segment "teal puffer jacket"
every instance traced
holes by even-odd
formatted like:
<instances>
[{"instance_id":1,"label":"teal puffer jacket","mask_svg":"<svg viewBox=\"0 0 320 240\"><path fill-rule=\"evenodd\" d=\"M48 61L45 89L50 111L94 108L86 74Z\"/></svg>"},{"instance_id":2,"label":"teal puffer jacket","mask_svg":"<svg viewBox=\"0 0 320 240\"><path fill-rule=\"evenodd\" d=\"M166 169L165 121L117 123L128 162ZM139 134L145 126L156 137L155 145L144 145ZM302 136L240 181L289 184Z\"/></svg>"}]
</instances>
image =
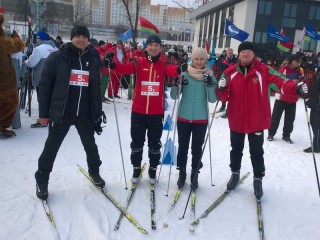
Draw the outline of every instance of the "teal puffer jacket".
<instances>
[{"instance_id":1,"label":"teal puffer jacket","mask_svg":"<svg viewBox=\"0 0 320 240\"><path fill-rule=\"evenodd\" d=\"M208 88L208 101L212 103L217 102L216 91L216 85L207 88L205 83L203 80L197 80L193 78L187 73L183 73L184 78L188 80L188 84L184 85L182 83L181 94L181 98L180 102L179 107L178 117L189 120L204 120L208 119L207 104L207 90ZM170 95L172 99L176 99L177 95L177 87L172 86L171 90ZM213 75L212 79L216 83L215 77Z\"/></svg>"}]
</instances>

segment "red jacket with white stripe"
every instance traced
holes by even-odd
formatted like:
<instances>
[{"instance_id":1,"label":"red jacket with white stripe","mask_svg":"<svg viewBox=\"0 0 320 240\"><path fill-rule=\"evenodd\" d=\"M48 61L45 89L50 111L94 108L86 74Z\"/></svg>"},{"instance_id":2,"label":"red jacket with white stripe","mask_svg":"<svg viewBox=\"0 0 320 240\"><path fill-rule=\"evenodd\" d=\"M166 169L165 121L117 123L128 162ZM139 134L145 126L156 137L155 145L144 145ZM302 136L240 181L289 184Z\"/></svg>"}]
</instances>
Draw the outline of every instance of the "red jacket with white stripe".
<instances>
[{"instance_id":1,"label":"red jacket with white stripe","mask_svg":"<svg viewBox=\"0 0 320 240\"><path fill-rule=\"evenodd\" d=\"M296 94L296 85L293 80L288 80L286 77L264 64L255 59L250 69L245 69L245 73L242 72L239 63L231 66L225 70L221 78L227 78L227 85L221 93L220 100L225 102L228 101L228 114L229 126L231 130L240 133L251 133L270 128L271 122L271 112L270 103L268 97L268 85L273 82L284 94Z\"/></svg>"},{"instance_id":2,"label":"red jacket with white stripe","mask_svg":"<svg viewBox=\"0 0 320 240\"><path fill-rule=\"evenodd\" d=\"M165 76L171 76L176 77L180 74L177 73L177 66L171 65L167 65L161 56L159 60L154 63L149 62L146 57L139 57L136 61L123 64L116 63L116 67L114 71L120 74L136 74L136 84L132 100L133 102L132 107L132 111L143 114L164 114L164 106L165 102L164 95L164 87Z\"/></svg>"}]
</instances>

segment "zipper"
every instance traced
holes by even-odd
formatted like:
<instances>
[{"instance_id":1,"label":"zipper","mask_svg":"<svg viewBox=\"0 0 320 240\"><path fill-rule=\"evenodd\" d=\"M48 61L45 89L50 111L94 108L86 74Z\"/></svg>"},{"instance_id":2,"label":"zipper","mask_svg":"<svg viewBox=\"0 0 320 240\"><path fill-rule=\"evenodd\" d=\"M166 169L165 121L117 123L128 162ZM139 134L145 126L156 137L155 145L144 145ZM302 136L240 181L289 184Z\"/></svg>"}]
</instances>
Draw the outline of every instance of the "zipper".
<instances>
[{"instance_id":1,"label":"zipper","mask_svg":"<svg viewBox=\"0 0 320 240\"><path fill-rule=\"evenodd\" d=\"M80 86L80 90L78 102L77 111L76 116L80 115L79 114L80 103L82 94L82 86ZM80 66L80 70L82 70L81 55L79 52L79 60Z\"/></svg>"},{"instance_id":2,"label":"zipper","mask_svg":"<svg viewBox=\"0 0 320 240\"><path fill-rule=\"evenodd\" d=\"M146 114L148 114L149 110L148 112L149 109L150 97L148 94L147 97L146 110ZM153 63L151 63L149 77L149 82L153 81L152 80L153 65Z\"/></svg>"}]
</instances>

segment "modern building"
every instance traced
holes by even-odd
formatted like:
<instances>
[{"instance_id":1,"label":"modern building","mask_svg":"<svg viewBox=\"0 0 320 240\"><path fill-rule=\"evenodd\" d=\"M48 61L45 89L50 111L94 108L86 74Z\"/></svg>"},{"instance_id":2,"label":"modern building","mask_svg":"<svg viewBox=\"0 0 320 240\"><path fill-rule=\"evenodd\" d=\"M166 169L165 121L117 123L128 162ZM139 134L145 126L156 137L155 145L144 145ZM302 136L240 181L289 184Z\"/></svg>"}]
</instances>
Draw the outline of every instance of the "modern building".
<instances>
[{"instance_id":1,"label":"modern building","mask_svg":"<svg viewBox=\"0 0 320 240\"><path fill-rule=\"evenodd\" d=\"M206 41L215 48L215 52L219 54L225 49L230 47L236 50L240 42L224 34L225 22L226 17L240 29L249 33L248 41L253 41L257 47L257 54L264 57L284 55L285 53L281 51L277 48L277 40L268 37L268 31L267 27L269 23L280 32L281 27L285 34L295 45L293 49L293 53L297 52L301 47L305 52L320 51L320 46L317 45L317 41L313 40L309 42L302 40L302 35L303 29L309 22L316 30L319 29L320 17L320 0L227 0L215 0L209 2L190 13L189 17L195 19L195 37L194 46L204 47Z\"/></svg>"}]
</instances>

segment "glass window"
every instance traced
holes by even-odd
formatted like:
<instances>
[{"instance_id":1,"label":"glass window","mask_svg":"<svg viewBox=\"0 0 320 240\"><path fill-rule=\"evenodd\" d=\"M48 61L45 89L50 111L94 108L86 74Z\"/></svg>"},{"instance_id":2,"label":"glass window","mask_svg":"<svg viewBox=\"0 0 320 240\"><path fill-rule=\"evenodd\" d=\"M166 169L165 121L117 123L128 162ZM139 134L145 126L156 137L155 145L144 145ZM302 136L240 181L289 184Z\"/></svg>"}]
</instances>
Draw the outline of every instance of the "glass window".
<instances>
[{"instance_id":1,"label":"glass window","mask_svg":"<svg viewBox=\"0 0 320 240\"><path fill-rule=\"evenodd\" d=\"M265 11L265 15L271 15L272 6L272 2L271 1L267 1Z\"/></svg>"},{"instance_id":2,"label":"glass window","mask_svg":"<svg viewBox=\"0 0 320 240\"><path fill-rule=\"evenodd\" d=\"M284 16L287 17L289 16L290 12L290 4L288 3L286 3L284 7Z\"/></svg>"},{"instance_id":3,"label":"glass window","mask_svg":"<svg viewBox=\"0 0 320 240\"><path fill-rule=\"evenodd\" d=\"M264 14L265 2L266 1L259 1L258 12L258 14Z\"/></svg>"},{"instance_id":4,"label":"glass window","mask_svg":"<svg viewBox=\"0 0 320 240\"><path fill-rule=\"evenodd\" d=\"M256 32L254 38L254 42L256 43L260 43L261 39L261 32Z\"/></svg>"},{"instance_id":5,"label":"glass window","mask_svg":"<svg viewBox=\"0 0 320 240\"><path fill-rule=\"evenodd\" d=\"M291 10L290 17L294 17L295 19L297 12L297 4L292 4L291 6Z\"/></svg>"},{"instance_id":6,"label":"glass window","mask_svg":"<svg viewBox=\"0 0 320 240\"><path fill-rule=\"evenodd\" d=\"M282 25L280 26L286 27L295 28L296 20L297 19L289 18L282 18Z\"/></svg>"},{"instance_id":7,"label":"glass window","mask_svg":"<svg viewBox=\"0 0 320 240\"><path fill-rule=\"evenodd\" d=\"M263 32L261 38L261 43L267 43L267 36L268 38L267 32Z\"/></svg>"},{"instance_id":8,"label":"glass window","mask_svg":"<svg viewBox=\"0 0 320 240\"><path fill-rule=\"evenodd\" d=\"M316 20L320 20L320 7L317 7L316 10L316 14L315 18Z\"/></svg>"},{"instance_id":9,"label":"glass window","mask_svg":"<svg viewBox=\"0 0 320 240\"><path fill-rule=\"evenodd\" d=\"M309 12L309 19L314 19L315 11L315 7L313 6L311 6Z\"/></svg>"}]
</instances>

